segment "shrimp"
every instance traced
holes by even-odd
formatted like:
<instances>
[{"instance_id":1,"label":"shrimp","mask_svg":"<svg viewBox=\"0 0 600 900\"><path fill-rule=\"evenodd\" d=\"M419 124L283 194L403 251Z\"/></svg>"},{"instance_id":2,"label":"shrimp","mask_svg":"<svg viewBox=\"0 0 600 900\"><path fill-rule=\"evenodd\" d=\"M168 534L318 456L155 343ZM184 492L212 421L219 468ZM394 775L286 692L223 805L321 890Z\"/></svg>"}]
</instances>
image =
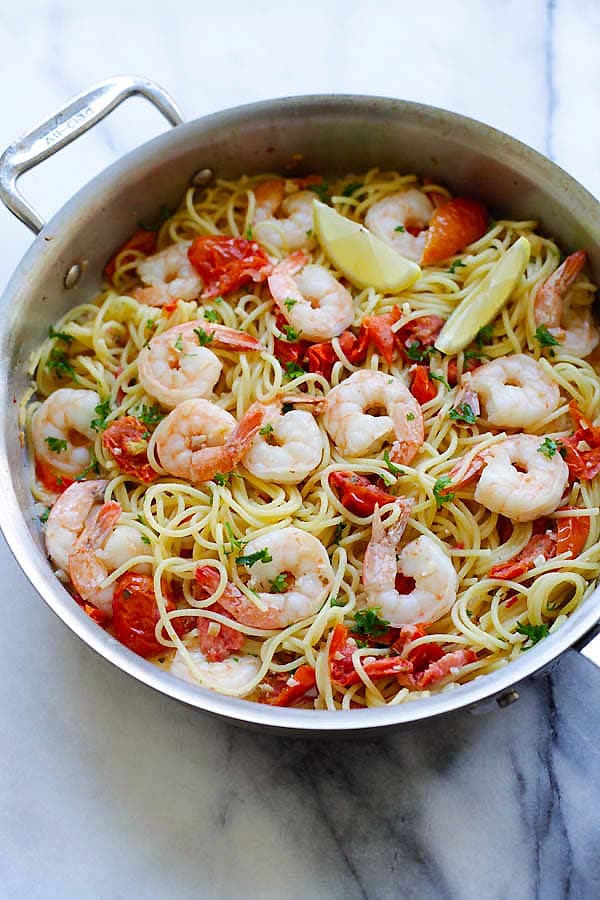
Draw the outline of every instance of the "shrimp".
<instances>
[{"instance_id":1,"label":"shrimp","mask_svg":"<svg viewBox=\"0 0 600 900\"><path fill-rule=\"evenodd\" d=\"M269 630L285 628L317 613L328 595L334 580L334 574L325 546L312 535L294 526L288 526L252 540L245 546L243 559L249 560L245 566L249 575L248 586L257 596L258 602L254 603L230 581L218 601L237 622L250 627ZM219 585L218 571L208 566L204 566L197 570L196 576L208 593L214 593Z\"/></svg>"},{"instance_id":2,"label":"shrimp","mask_svg":"<svg viewBox=\"0 0 600 900\"><path fill-rule=\"evenodd\" d=\"M222 661L209 661L200 649L186 648L192 659L193 670L189 665L183 653L178 649L171 663L169 671L174 676L190 683L203 686L222 693L239 696L244 696L251 688L252 683L260 670L261 662L259 658L247 654L234 656Z\"/></svg>"},{"instance_id":3,"label":"shrimp","mask_svg":"<svg viewBox=\"0 0 600 900\"><path fill-rule=\"evenodd\" d=\"M395 438L390 455L395 462L410 464L424 442L424 423L421 407L400 378L379 372L363 370L354 373L328 393L322 422L341 453L354 457L366 455L379 449L389 438Z\"/></svg>"},{"instance_id":4,"label":"shrimp","mask_svg":"<svg viewBox=\"0 0 600 900\"><path fill-rule=\"evenodd\" d=\"M425 534L410 542L397 554L397 547L404 531L410 510L408 503L396 524L386 530L380 518L379 507L375 510L372 526L372 536L365 553L363 565L363 582L370 606L380 607L380 616L389 622L392 627L415 624L422 621L434 622L449 612L456 600L458 577L451 560L440 546ZM400 593L395 586L397 573L414 580L414 588L408 593Z\"/></svg>"},{"instance_id":5,"label":"shrimp","mask_svg":"<svg viewBox=\"0 0 600 900\"><path fill-rule=\"evenodd\" d=\"M61 494L50 510L46 526L45 535L46 548L50 557L60 571L67 573L68 569L68 560L77 539L83 530L87 519L92 509L101 499L107 484L106 480L92 480L73 483Z\"/></svg>"},{"instance_id":6,"label":"shrimp","mask_svg":"<svg viewBox=\"0 0 600 900\"><path fill-rule=\"evenodd\" d=\"M73 478L80 474L90 462L90 448L96 437L96 433L90 425L96 414L95 409L100 403L100 397L95 391L60 388L52 393L35 412L32 418L32 441L36 459L62 475Z\"/></svg>"},{"instance_id":7,"label":"shrimp","mask_svg":"<svg viewBox=\"0 0 600 900\"><path fill-rule=\"evenodd\" d=\"M426 239L426 230L415 236L408 230L414 228L423 229L427 226L434 212L434 208L427 196L416 188L410 188L387 196L375 203L368 211L365 220L365 225L374 235L382 240L404 257L416 261L421 259Z\"/></svg>"},{"instance_id":8,"label":"shrimp","mask_svg":"<svg viewBox=\"0 0 600 900\"><path fill-rule=\"evenodd\" d=\"M465 471L462 462L457 463L450 475L452 488L462 487L478 476L479 480L474 493L474 499L493 512L499 513L517 522L529 522L549 514L559 506L568 481L569 469L559 452L554 452L550 457L544 452L539 452L544 443L538 435L518 434L506 438L476 455ZM452 480L460 471L462 475L458 481Z\"/></svg>"},{"instance_id":9,"label":"shrimp","mask_svg":"<svg viewBox=\"0 0 600 900\"><path fill-rule=\"evenodd\" d=\"M354 316L352 295L332 274L329 270L319 265L307 265L308 257L300 251L293 254L277 264L268 279L269 289L278 307L288 322L309 341L326 341L340 334L352 323Z\"/></svg>"},{"instance_id":10,"label":"shrimp","mask_svg":"<svg viewBox=\"0 0 600 900\"><path fill-rule=\"evenodd\" d=\"M212 324L202 319L175 326L156 336L140 352L138 358L138 374L139 382L147 393L155 398L166 408L173 409L182 401L193 398L206 398L210 396L221 374L222 364L219 358L207 345L211 347L242 351L263 349L260 342L248 334L222 325Z\"/></svg>"},{"instance_id":11,"label":"shrimp","mask_svg":"<svg viewBox=\"0 0 600 900\"><path fill-rule=\"evenodd\" d=\"M312 234L313 224L313 201L316 195L310 190L298 191L285 197L285 182L281 179L271 179L257 184L254 189L256 203L253 221L253 235L258 242L282 251L292 251L314 245L315 240ZM278 211L284 215L276 219Z\"/></svg>"},{"instance_id":12,"label":"shrimp","mask_svg":"<svg viewBox=\"0 0 600 900\"><path fill-rule=\"evenodd\" d=\"M208 400L197 398L183 401L160 423L155 432L157 455L161 465L169 474L197 483L212 480L216 474L230 472L241 459L251 443L263 420L264 412L260 404L253 404L238 423L230 413Z\"/></svg>"},{"instance_id":13,"label":"shrimp","mask_svg":"<svg viewBox=\"0 0 600 900\"><path fill-rule=\"evenodd\" d=\"M282 415L282 402L313 403L318 406L324 402L320 397L286 397L264 406L264 423L243 459L244 466L254 475L264 480L279 483L298 483L308 476L320 464L323 452L323 441L320 429L311 413L307 411L293 409Z\"/></svg>"},{"instance_id":14,"label":"shrimp","mask_svg":"<svg viewBox=\"0 0 600 900\"><path fill-rule=\"evenodd\" d=\"M146 286L134 288L131 295L141 303L152 306L162 306L174 300L192 300L198 298L203 286L203 281L188 258L188 250L191 245L189 241L174 244L138 263L137 270L139 277Z\"/></svg>"},{"instance_id":15,"label":"shrimp","mask_svg":"<svg viewBox=\"0 0 600 900\"><path fill-rule=\"evenodd\" d=\"M538 289L534 301L534 319L537 327L544 325L552 335L558 339L566 352L584 358L592 352L600 341L600 331L595 324L591 306L576 306L568 302L568 295L579 275L586 261L586 252L581 250L570 255Z\"/></svg>"},{"instance_id":16,"label":"shrimp","mask_svg":"<svg viewBox=\"0 0 600 900\"><path fill-rule=\"evenodd\" d=\"M463 375L460 393L470 390L475 392L484 405L486 419L493 426L525 429L534 426L556 409L560 401L560 393L557 385L546 372L542 365L531 357L523 354L516 355L495 359L474 370Z\"/></svg>"}]
</instances>

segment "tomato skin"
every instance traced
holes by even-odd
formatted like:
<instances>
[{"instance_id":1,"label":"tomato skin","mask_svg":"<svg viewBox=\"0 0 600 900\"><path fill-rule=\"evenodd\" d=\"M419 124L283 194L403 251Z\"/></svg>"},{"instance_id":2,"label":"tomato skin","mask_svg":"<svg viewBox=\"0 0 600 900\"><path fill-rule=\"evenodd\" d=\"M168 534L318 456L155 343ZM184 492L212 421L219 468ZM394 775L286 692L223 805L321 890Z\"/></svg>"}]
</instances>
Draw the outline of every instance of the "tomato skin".
<instances>
[{"instance_id":1,"label":"tomato skin","mask_svg":"<svg viewBox=\"0 0 600 900\"><path fill-rule=\"evenodd\" d=\"M445 653L437 660L430 663L424 671L399 677L399 681L402 686L421 691L427 689L450 674L452 669L461 667L477 660L477 654L472 649L461 649L456 651Z\"/></svg>"},{"instance_id":2,"label":"tomato skin","mask_svg":"<svg viewBox=\"0 0 600 900\"><path fill-rule=\"evenodd\" d=\"M219 623L220 629L218 635L213 635L208 632L213 621L206 618L198 617L196 626L199 633L199 648L209 661L222 661L240 650L245 640L245 635L238 630ZM215 612L230 618L224 608L216 602L210 609Z\"/></svg>"},{"instance_id":3,"label":"tomato skin","mask_svg":"<svg viewBox=\"0 0 600 900\"><path fill-rule=\"evenodd\" d=\"M104 274L107 280L112 283L116 270L116 262L119 255L126 250L133 250L142 252L147 256L151 255L156 251L157 241L157 232L141 229L134 233L131 237L120 246L107 263L104 270ZM126 256L124 261L128 261Z\"/></svg>"},{"instance_id":4,"label":"tomato skin","mask_svg":"<svg viewBox=\"0 0 600 900\"><path fill-rule=\"evenodd\" d=\"M329 474L329 486L338 493L341 504L352 513L359 516L367 516L373 513L376 505L382 506L391 502L396 502L398 498L386 492L372 483L364 476L349 472L335 471Z\"/></svg>"},{"instance_id":5,"label":"tomato skin","mask_svg":"<svg viewBox=\"0 0 600 900\"><path fill-rule=\"evenodd\" d=\"M60 494L66 490L70 485L74 483L74 479L68 477L51 469L38 459L36 459L35 468L37 480L51 493Z\"/></svg>"},{"instance_id":6,"label":"tomato skin","mask_svg":"<svg viewBox=\"0 0 600 900\"><path fill-rule=\"evenodd\" d=\"M83 600L79 594L73 594L75 601L92 620L102 627L106 625L109 620L109 616L105 612L94 605Z\"/></svg>"},{"instance_id":7,"label":"tomato skin","mask_svg":"<svg viewBox=\"0 0 600 900\"><path fill-rule=\"evenodd\" d=\"M165 651L165 647L156 640L155 627L160 618L154 591L153 579L149 576L128 572L117 578L113 600L113 618L112 622L114 635L118 640L138 655L145 657L153 656ZM168 600L166 610L171 611L176 607Z\"/></svg>"},{"instance_id":8,"label":"tomato skin","mask_svg":"<svg viewBox=\"0 0 600 900\"><path fill-rule=\"evenodd\" d=\"M395 337L398 348L405 359L409 358L407 352L408 348L416 343L420 349L426 349L432 346L437 338L444 324L444 320L440 317L436 315L427 315L411 321L395 332Z\"/></svg>"},{"instance_id":9,"label":"tomato skin","mask_svg":"<svg viewBox=\"0 0 600 900\"><path fill-rule=\"evenodd\" d=\"M553 558L556 553L556 541L553 535L545 533L543 534L534 534L526 546L512 559L491 568L488 573L488 577L505 580L518 578L534 567L536 558L542 555L547 559Z\"/></svg>"},{"instance_id":10,"label":"tomato skin","mask_svg":"<svg viewBox=\"0 0 600 900\"><path fill-rule=\"evenodd\" d=\"M156 478L157 474L148 461L146 449L148 434L147 427L134 416L126 416L111 423L104 432L102 438L102 444L111 454L123 472L136 478L143 482L148 483Z\"/></svg>"},{"instance_id":11,"label":"tomato skin","mask_svg":"<svg viewBox=\"0 0 600 900\"><path fill-rule=\"evenodd\" d=\"M430 265L446 259L480 238L486 231L488 227L488 218L486 208L480 203L464 198L457 197L450 200L435 209L430 223L420 264L424 266Z\"/></svg>"},{"instance_id":12,"label":"tomato skin","mask_svg":"<svg viewBox=\"0 0 600 900\"><path fill-rule=\"evenodd\" d=\"M340 686L345 687L359 683L361 679L352 662L352 656L358 646L355 640L348 636L348 631L344 625L339 624L335 627L332 637L329 650L329 668L332 681ZM409 661L396 656L394 657L380 657L363 663L363 669L368 676L374 679L383 677L408 675L413 671L413 664Z\"/></svg>"},{"instance_id":13,"label":"tomato skin","mask_svg":"<svg viewBox=\"0 0 600 900\"><path fill-rule=\"evenodd\" d=\"M570 412L577 426L575 433L570 438L564 438L560 441L565 461L568 466L571 480L590 480L600 473L600 427L594 426L583 415L574 400L569 403ZM579 450L580 441L588 444L590 450Z\"/></svg>"},{"instance_id":14,"label":"tomato skin","mask_svg":"<svg viewBox=\"0 0 600 900\"><path fill-rule=\"evenodd\" d=\"M584 547L590 530L590 517L575 516L571 517L557 519L556 552L558 554L570 551L572 559L580 554Z\"/></svg>"},{"instance_id":15,"label":"tomato skin","mask_svg":"<svg viewBox=\"0 0 600 900\"><path fill-rule=\"evenodd\" d=\"M448 384L452 387L456 386L458 382L458 364L456 358L453 358L448 361L447 376ZM484 363L479 359L471 358L463 361L463 372L470 372L478 368Z\"/></svg>"},{"instance_id":16,"label":"tomato skin","mask_svg":"<svg viewBox=\"0 0 600 900\"><path fill-rule=\"evenodd\" d=\"M436 386L429 376L429 369L427 366L417 365L414 368L411 386L410 388L411 392L415 398L421 405L435 398L437 394L437 390Z\"/></svg>"},{"instance_id":17,"label":"tomato skin","mask_svg":"<svg viewBox=\"0 0 600 900\"><path fill-rule=\"evenodd\" d=\"M251 281L258 282L265 280L272 267L266 254L257 242L241 238L235 238L219 235L197 237L188 250L188 258L204 282L203 297L207 299L226 294Z\"/></svg>"},{"instance_id":18,"label":"tomato skin","mask_svg":"<svg viewBox=\"0 0 600 900\"><path fill-rule=\"evenodd\" d=\"M373 343L377 352L389 366L393 362L396 337L391 327L399 320L401 314L399 309L396 305L391 312L375 316L369 316L365 318L361 324L361 331L364 329L369 341Z\"/></svg>"},{"instance_id":19,"label":"tomato skin","mask_svg":"<svg viewBox=\"0 0 600 900\"><path fill-rule=\"evenodd\" d=\"M280 707L289 706L304 695L315 686L316 682L315 670L310 666L306 664L298 667L294 672L287 674L281 673L281 675L272 679L271 685L274 689L274 693L267 696L261 701L267 704ZM297 683L290 685L287 683L290 678Z\"/></svg>"}]
</instances>

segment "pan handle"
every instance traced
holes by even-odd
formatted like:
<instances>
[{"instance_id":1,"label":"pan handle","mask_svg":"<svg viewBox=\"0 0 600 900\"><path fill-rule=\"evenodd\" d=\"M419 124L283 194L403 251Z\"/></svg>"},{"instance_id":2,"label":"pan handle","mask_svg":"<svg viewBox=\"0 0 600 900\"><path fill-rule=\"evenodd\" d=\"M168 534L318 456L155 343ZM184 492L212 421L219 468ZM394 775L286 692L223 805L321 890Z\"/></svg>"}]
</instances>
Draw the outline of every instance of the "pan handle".
<instances>
[{"instance_id":1,"label":"pan handle","mask_svg":"<svg viewBox=\"0 0 600 900\"><path fill-rule=\"evenodd\" d=\"M41 231L45 223L30 204L25 199L18 189L17 182L20 176L54 154L90 129L129 97L139 95L150 101L167 119L173 126L181 124L183 120L180 110L166 92L154 82L133 76L119 76L97 84L77 97L61 111L9 146L0 158L0 197L7 208L36 234Z\"/></svg>"}]
</instances>

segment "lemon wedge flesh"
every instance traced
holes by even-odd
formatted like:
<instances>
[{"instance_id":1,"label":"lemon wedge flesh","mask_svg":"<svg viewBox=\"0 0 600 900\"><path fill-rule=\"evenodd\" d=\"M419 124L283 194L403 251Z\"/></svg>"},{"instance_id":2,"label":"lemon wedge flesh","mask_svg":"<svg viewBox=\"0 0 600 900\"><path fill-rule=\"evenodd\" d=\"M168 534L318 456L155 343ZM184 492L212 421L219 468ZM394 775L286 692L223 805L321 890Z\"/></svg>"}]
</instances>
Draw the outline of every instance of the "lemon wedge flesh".
<instances>
[{"instance_id":1,"label":"lemon wedge flesh","mask_svg":"<svg viewBox=\"0 0 600 900\"><path fill-rule=\"evenodd\" d=\"M530 245L526 237L520 237L498 261L480 283L460 303L446 322L435 343L436 349L445 354L452 355L457 353L473 341L480 329L490 323L506 303L523 273L530 257Z\"/></svg>"},{"instance_id":2,"label":"lemon wedge flesh","mask_svg":"<svg viewBox=\"0 0 600 900\"><path fill-rule=\"evenodd\" d=\"M381 293L394 293L410 287L421 275L421 269L417 264L401 256L383 241L373 235L363 226L341 215L332 208L315 199L313 203L315 232L323 249L333 265L357 287L362 289L370 287Z\"/></svg>"}]
</instances>

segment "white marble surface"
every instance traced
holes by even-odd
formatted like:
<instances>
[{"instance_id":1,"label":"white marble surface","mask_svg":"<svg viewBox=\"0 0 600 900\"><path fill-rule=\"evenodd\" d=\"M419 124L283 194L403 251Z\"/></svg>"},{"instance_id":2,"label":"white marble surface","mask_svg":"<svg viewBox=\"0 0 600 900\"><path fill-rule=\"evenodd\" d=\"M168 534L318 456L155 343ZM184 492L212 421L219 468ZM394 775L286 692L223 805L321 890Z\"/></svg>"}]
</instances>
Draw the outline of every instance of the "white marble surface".
<instances>
[{"instance_id":1,"label":"white marble surface","mask_svg":"<svg viewBox=\"0 0 600 900\"><path fill-rule=\"evenodd\" d=\"M599 674L573 652L550 676L526 688L518 704L480 716L462 714L429 727L358 743L315 743L253 734L204 718L136 684L97 657L66 630L35 595L2 544L0 551L5 616L0 638L0 897L7 900L50 900L68 898L179 900L412 898L586 900L600 896ZM168 4L106 0L100 4L23 1L1 9L2 73L1 147L94 81L130 71L153 77L171 91L189 118L236 103L277 95L330 91L376 93L425 101L481 118L548 153L599 195L597 157L600 134L600 4L591 0L462 0L457 4L342 0L191 2ZM25 181L27 195L48 215L102 166L164 127L156 115L136 101ZM1 211L0 284L4 283L30 241L24 227Z\"/></svg>"}]
</instances>

